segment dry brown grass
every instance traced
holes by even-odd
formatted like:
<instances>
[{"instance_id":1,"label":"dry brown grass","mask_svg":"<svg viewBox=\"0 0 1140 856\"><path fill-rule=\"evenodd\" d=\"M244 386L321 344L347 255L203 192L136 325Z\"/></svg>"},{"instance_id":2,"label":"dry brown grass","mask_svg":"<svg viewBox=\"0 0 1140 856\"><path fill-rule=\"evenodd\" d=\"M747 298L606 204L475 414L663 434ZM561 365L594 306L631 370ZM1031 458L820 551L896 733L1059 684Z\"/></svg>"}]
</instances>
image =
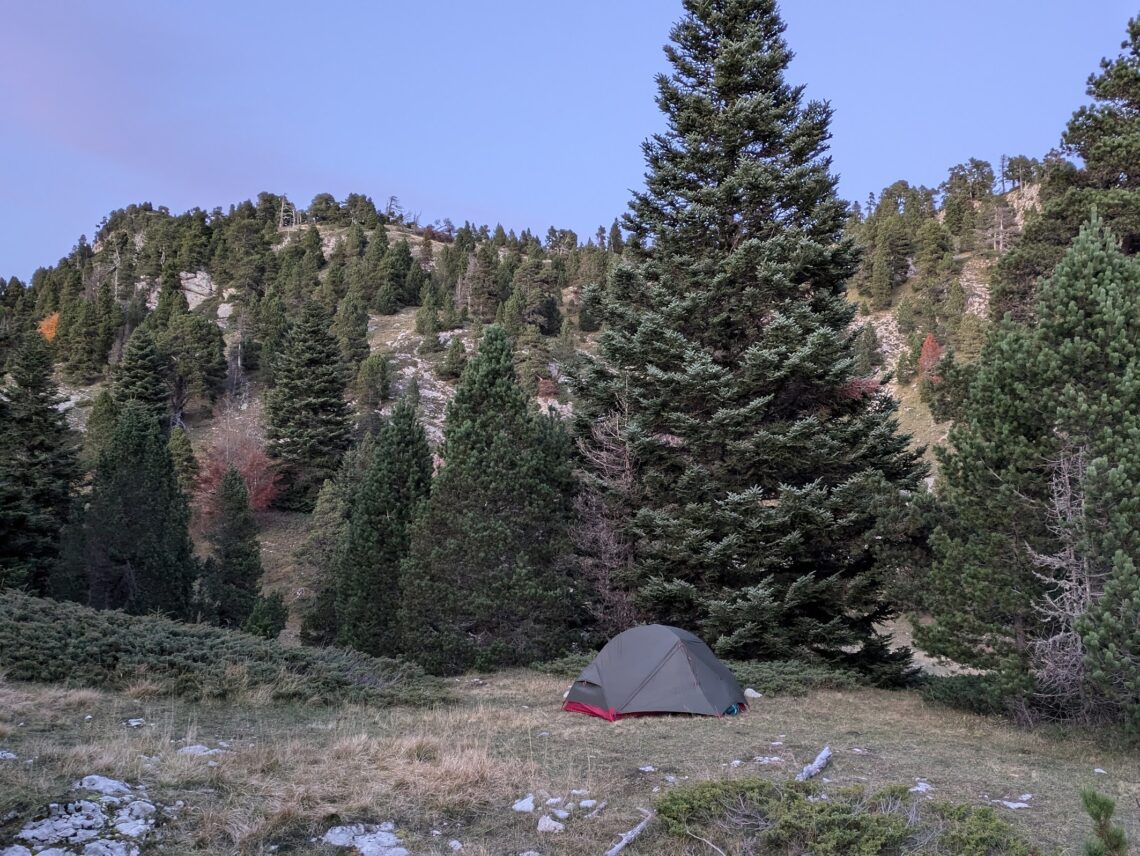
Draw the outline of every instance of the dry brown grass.
<instances>
[{"instance_id":1,"label":"dry brown grass","mask_svg":"<svg viewBox=\"0 0 1140 856\"><path fill-rule=\"evenodd\" d=\"M394 820L412 852L445 854L450 837L464 841L464 853L515 853L532 848L546 854L600 852L638 820L637 810L668 788L667 773L682 782L738 775L790 776L827 742L837 753L825 775L835 784L864 783L872 787L927 778L937 798L980 804L987 800L1033 793L1030 810L1000 812L1044 844L1077 848L1087 827L1079 807L1079 788L1089 783L1118 798L1120 818L1133 836L1140 836L1133 794L1140 756L1098 742L1096 736L1020 730L1007 724L929 705L913 694L874 691L818 692L802 698L765 698L747 715L723 720L673 717L624 720L613 724L559 710L564 679L522 671L456 681L461 704L433 709L344 707L334 711L269 704L195 704L39 686L0 684L0 724L9 730L3 746L36 763L0 765L0 817L14 809L25 819L66 794L71 781L93 772L146 784L152 797L168 804L182 798L188 807L166 830L168 851L260 853L277 844L299 853L326 853L309 841L337 822ZM559 836L540 836L534 831L538 816L513 813L510 804L527 793L568 798L575 788L609 804L596 819L573 818ZM656 830L625 852L683 854L686 845ZM180 756L178 748L191 742L215 746L224 739L234 751L214 756ZM779 755L784 764L728 766L758 755ZM123 718L145 715L147 727L127 730ZM646 775L637 768L651 763L658 771ZM0 827L0 841L13 829Z\"/></svg>"}]
</instances>

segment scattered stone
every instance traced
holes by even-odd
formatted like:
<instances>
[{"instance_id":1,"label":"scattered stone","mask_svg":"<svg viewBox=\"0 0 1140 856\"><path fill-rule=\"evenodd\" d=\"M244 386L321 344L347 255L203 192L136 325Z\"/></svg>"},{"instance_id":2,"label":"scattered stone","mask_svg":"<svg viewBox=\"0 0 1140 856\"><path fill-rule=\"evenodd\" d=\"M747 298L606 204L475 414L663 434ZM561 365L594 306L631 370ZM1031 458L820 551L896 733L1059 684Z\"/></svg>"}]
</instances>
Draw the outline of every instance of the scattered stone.
<instances>
[{"instance_id":1,"label":"scattered stone","mask_svg":"<svg viewBox=\"0 0 1140 856\"><path fill-rule=\"evenodd\" d=\"M451 839L453 840L449 840L448 845L451 850L455 852L462 850L463 846L461 842L455 839Z\"/></svg>"},{"instance_id":2,"label":"scattered stone","mask_svg":"<svg viewBox=\"0 0 1140 856\"><path fill-rule=\"evenodd\" d=\"M549 737L551 732L547 731L541 731L543 732L539 732L536 736L541 738L544 737Z\"/></svg>"},{"instance_id":3,"label":"scattered stone","mask_svg":"<svg viewBox=\"0 0 1140 856\"><path fill-rule=\"evenodd\" d=\"M782 740L778 740L770 742L770 746L775 747L780 747L784 745Z\"/></svg>"},{"instance_id":4,"label":"scattered stone","mask_svg":"<svg viewBox=\"0 0 1140 856\"><path fill-rule=\"evenodd\" d=\"M744 689L744 696L749 699L758 699L763 697L763 695L755 690L751 688Z\"/></svg>"},{"instance_id":5,"label":"scattered stone","mask_svg":"<svg viewBox=\"0 0 1140 856\"><path fill-rule=\"evenodd\" d=\"M17 759L18 756L14 753L7 750L0 749L0 761L18 760Z\"/></svg>"},{"instance_id":6,"label":"scattered stone","mask_svg":"<svg viewBox=\"0 0 1140 856\"><path fill-rule=\"evenodd\" d=\"M569 818L570 812L564 809L558 809L556 808L551 810L551 814L552 814L560 820L565 820Z\"/></svg>"},{"instance_id":7,"label":"scattered stone","mask_svg":"<svg viewBox=\"0 0 1140 856\"><path fill-rule=\"evenodd\" d=\"M588 791L584 789L573 789L570 791L570 795L575 796L584 796L588 794Z\"/></svg>"},{"instance_id":8,"label":"scattered stone","mask_svg":"<svg viewBox=\"0 0 1140 856\"><path fill-rule=\"evenodd\" d=\"M995 800L996 803L1012 810L1029 808L1030 807L1028 803L1020 801Z\"/></svg>"},{"instance_id":9,"label":"scattered stone","mask_svg":"<svg viewBox=\"0 0 1140 856\"><path fill-rule=\"evenodd\" d=\"M1107 772L1103 769L1098 767L1093 770L1094 774L1107 775Z\"/></svg>"},{"instance_id":10,"label":"scattered stone","mask_svg":"<svg viewBox=\"0 0 1140 856\"><path fill-rule=\"evenodd\" d=\"M371 824L357 824L333 827L324 834L322 841L333 846L353 848L353 852L362 856L409 856L408 850L401 846L398 836L394 832L394 824L387 822L379 825Z\"/></svg>"},{"instance_id":11,"label":"scattered stone","mask_svg":"<svg viewBox=\"0 0 1140 856\"><path fill-rule=\"evenodd\" d=\"M563 831L566 826L544 814L539 820L537 826L537 831L541 833L555 833Z\"/></svg>"},{"instance_id":12,"label":"scattered stone","mask_svg":"<svg viewBox=\"0 0 1140 856\"><path fill-rule=\"evenodd\" d=\"M868 750L864 748L858 747L853 747L849 750L855 754L868 754Z\"/></svg>"},{"instance_id":13,"label":"scattered stone","mask_svg":"<svg viewBox=\"0 0 1140 856\"><path fill-rule=\"evenodd\" d=\"M534 811L534 794L528 794L528 795L517 801L512 805L512 809L517 812L522 812L529 813Z\"/></svg>"},{"instance_id":14,"label":"scattered stone","mask_svg":"<svg viewBox=\"0 0 1140 856\"><path fill-rule=\"evenodd\" d=\"M141 727L145 725L145 719L141 718L133 718L126 720L125 725L130 728L137 728Z\"/></svg>"},{"instance_id":15,"label":"scattered stone","mask_svg":"<svg viewBox=\"0 0 1140 856\"><path fill-rule=\"evenodd\" d=\"M105 796L120 796L130 794L133 789L124 782L99 775L90 775L85 777L72 786L77 789L97 792Z\"/></svg>"},{"instance_id":16,"label":"scattered stone","mask_svg":"<svg viewBox=\"0 0 1140 856\"><path fill-rule=\"evenodd\" d=\"M651 773L656 772L657 768L652 765L646 765L638 768L640 772L647 773Z\"/></svg>"},{"instance_id":17,"label":"scattered stone","mask_svg":"<svg viewBox=\"0 0 1140 856\"><path fill-rule=\"evenodd\" d=\"M752 759L754 763L762 765L782 764L784 759L778 756L757 756Z\"/></svg>"},{"instance_id":18,"label":"scattered stone","mask_svg":"<svg viewBox=\"0 0 1140 856\"><path fill-rule=\"evenodd\" d=\"M537 852L532 850L528 850L519 854L519 856L543 856Z\"/></svg>"},{"instance_id":19,"label":"scattered stone","mask_svg":"<svg viewBox=\"0 0 1140 856\"><path fill-rule=\"evenodd\" d=\"M21 845L14 845L1 850L0 851L0 856L32 856L32 851Z\"/></svg>"},{"instance_id":20,"label":"scattered stone","mask_svg":"<svg viewBox=\"0 0 1140 856\"><path fill-rule=\"evenodd\" d=\"M916 778L916 785L908 789L908 792L913 793L927 793L934 788L926 781L924 779Z\"/></svg>"},{"instance_id":21,"label":"scattered stone","mask_svg":"<svg viewBox=\"0 0 1140 856\"><path fill-rule=\"evenodd\" d=\"M563 799L562 797L553 797L548 799L547 799L545 804L548 806L558 805L558 804L562 803Z\"/></svg>"},{"instance_id":22,"label":"scattered stone","mask_svg":"<svg viewBox=\"0 0 1140 856\"><path fill-rule=\"evenodd\" d=\"M89 714L84 717L85 722L86 721L91 721L94 717Z\"/></svg>"},{"instance_id":23,"label":"scattered stone","mask_svg":"<svg viewBox=\"0 0 1140 856\"><path fill-rule=\"evenodd\" d=\"M743 761L739 759L735 759L730 762L730 766L733 768L737 768L743 765Z\"/></svg>"},{"instance_id":24,"label":"scattered stone","mask_svg":"<svg viewBox=\"0 0 1140 856\"><path fill-rule=\"evenodd\" d=\"M579 802L579 806L584 809L591 809L597 805L597 800L591 799L584 799Z\"/></svg>"},{"instance_id":25,"label":"scattered stone","mask_svg":"<svg viewBox=\"0 0 1140 856\"><path fill-rule=\"evenodd\" d=\"M185 746L178 750L178 754L185 755L191 755L200 756L220 754L226 751L224 749L216 748L212 749L202 744L194 744L196 745Z\"/></svg>"}]
</instances>

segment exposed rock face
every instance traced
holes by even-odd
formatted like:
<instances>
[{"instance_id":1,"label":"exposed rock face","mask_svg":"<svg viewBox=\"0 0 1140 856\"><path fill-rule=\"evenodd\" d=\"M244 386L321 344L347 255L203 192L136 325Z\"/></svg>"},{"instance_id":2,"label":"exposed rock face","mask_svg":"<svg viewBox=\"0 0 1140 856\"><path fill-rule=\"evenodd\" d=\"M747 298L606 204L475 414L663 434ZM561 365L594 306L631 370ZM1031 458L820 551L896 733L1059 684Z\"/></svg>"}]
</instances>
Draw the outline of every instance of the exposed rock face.
<instances>
[{"instance_id":1,"label":"exposed rock face","mask_svg":"<svg viewBox=\"0 0 1140 856\"><path fill-rule=\"evenodd\" d=\"M372 824L356 824L334 827L328 830L321 841L332 846L353 848L352 852L364 856L409 856L409 851L400 845L400 841L394 831L394 825L389 822L378 825Z\"/></svg>"},{"instance_id":2,"label":"exposed rock face","mask_svg":"<svg viewBox=\"0 0 1140 856\"><path fill-rule=\"evenodd\" d=\"M191 310L195 308L205 300L215 295L215 285L209 273L205 271L198 271L194 272L180 272L181 286Z\"/></svg>"}]
</instances>

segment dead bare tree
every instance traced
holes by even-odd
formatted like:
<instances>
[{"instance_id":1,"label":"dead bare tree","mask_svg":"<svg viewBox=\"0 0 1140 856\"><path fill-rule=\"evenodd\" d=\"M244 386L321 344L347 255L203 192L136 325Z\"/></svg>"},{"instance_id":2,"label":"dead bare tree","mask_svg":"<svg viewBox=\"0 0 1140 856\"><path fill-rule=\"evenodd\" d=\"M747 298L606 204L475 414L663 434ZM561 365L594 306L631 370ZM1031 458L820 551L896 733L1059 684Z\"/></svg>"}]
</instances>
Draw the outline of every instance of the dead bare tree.
<instances>
[{"instance_id":1,"label":"dead bare tree","mask_svg":"<svg viewBox=\"0 0 1140 856\"><path fill-rule=\"evenodd\" d=\"M1054 554L1042 554L1029 547L1029 554L1040 571L1034 574L1047 586L1047 592L1035 606L1045 625L1052 628L1052 635L1031 643L1031 668L1037 683L1036 696L1044 710L1065 718L1094 721L1106 715L1106 700L1090 689L1083 642L1077 626L1102 593L1107 571L1089 556L1082 543L1090 525L1085 512L1084 486L1087 469L1087 448L1069 448L1052 465L1051 503L1048 512L1051 530L1058 538L1061 548Z\"/></svg>"},{"instance_id":2,"label":"dead bare tree","mask_svg":"<svg viewBox=\"0 0 1140 856\"><path fill-rule=\"evenodd\" d=\"M572 534L583 574L596 593L591 610L602 629L611 635L636 624L640 618L631 595L621 584L620 576L631 567L633 556L632 545L621 529L628 516L629 501L633 487L633 458L625 434L626 418L624 407L592 424L590 439L579 439L578 448L585 467L581 480L582 487L575 500L575 524Z\"/></svg>"}]
</instances>

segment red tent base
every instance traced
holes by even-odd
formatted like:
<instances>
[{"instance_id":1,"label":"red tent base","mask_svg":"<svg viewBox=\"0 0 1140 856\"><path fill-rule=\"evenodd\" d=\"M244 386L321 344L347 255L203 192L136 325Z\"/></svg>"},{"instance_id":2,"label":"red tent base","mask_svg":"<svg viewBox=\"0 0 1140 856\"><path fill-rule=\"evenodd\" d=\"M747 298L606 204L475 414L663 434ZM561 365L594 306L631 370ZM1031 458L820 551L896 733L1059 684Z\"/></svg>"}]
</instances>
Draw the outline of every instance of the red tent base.
<instances>
[{"instance_id":1,"label":"red tent base","mask_svg":"<svg viewBox=\"0 0 1140 856\"><path fill-rule=\"evenodd\" d=\"M577 701L564 701L563 710L573 712L577 712L601 718L611 722L624 718L648 716L681 714L684 712L662 711L656 712L652 711L619 713L613 708L605 709ZM737 706L742 714L747 710L747 705L741 704ZM722 714L716 718L722 718Z\"/></svg>"}]
</instances>

